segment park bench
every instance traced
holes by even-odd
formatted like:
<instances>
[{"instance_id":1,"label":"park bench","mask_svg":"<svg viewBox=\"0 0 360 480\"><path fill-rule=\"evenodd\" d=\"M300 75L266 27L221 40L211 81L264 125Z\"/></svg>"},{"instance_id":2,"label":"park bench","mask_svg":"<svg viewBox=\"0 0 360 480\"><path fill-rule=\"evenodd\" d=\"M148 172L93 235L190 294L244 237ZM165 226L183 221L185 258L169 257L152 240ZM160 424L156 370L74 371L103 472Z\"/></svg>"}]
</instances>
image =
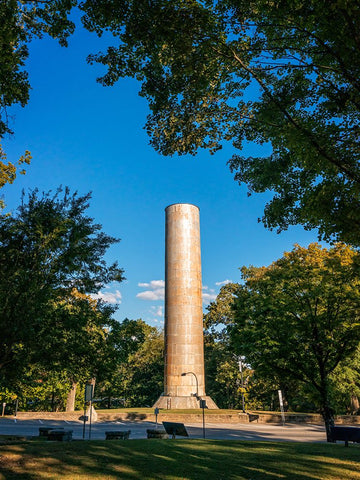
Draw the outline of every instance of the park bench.
<instances>
[{"instance_id":1,"label":"park bench","mask_svg":"<svg viewBox=\"0 0 360 480\"><path fill-rule=\"evenodd\" d=\"M106 440L124 440L129 439L129 438L131 431L132 430L128 430L126 431L109 431L105 432Z\"/></svg>"},{"instance_id":2,"label":"park bench","mask_svg":"<svg viewBox=\"0 0 360 480\"><path fill-rule=\"evenodd\" d=\"M66 441L68 441L72 440L72 435L73 431L71 430L66 430L62 427L52 427L46 426L44 427L39 427L39 436L41 437L45 437L49 440Z\"/></svg>"},{"instance_id":3,"label":"park bench","mask_svg":"<svg viewBox=\"0 0 360 480\"><path fill-rule=\"evenodd\" d=\"M39 436L42 437L48 437L49 432L52 430L65 430L61 427L52 427L47 426L43 427L39 427Z\"/></svg>"},{"instance_id":4,"label":"park bench","mask_svg":"<svg viewBox=\"0 0 360 480\"><path fill-rule=\"evenodd\" d=\"M72 436L73 430L55 429L53 429L49 431L47 436L48 440L57 441L70 441L72 440Z\"/></svg>"},{"instance_id":5,"label":"park bench","mask_svg":"<svg viewBox=\"0 0 360 480\"><path fill-rule=\"evenodd\" d=\"M166 438L168 438L168 434L165 430L161 429L148 429L146 430L147 434L147 437L148 439L155 438L161 439Z\"/></svg>"},{"instance_id":6,"label":"park bench","mask_svg":"<svg viewBox=\"0 0 360 480\"><path fill-rule=\"evenodd\" d=\"M331 437L332 441L336 443L337 440L345 442L345 446L348 446L348 442L350 441L360 443L360 427L338 426L333 426L330 430Z\"/></svg>"}]
</instances>

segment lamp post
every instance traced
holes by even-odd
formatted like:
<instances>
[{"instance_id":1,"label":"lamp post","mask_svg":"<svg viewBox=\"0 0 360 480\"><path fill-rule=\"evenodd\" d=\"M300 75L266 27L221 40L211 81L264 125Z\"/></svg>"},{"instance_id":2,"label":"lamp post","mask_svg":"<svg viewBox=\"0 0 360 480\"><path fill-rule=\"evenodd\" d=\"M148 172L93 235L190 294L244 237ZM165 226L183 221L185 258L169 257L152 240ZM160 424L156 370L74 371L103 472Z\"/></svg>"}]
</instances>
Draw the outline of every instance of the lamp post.
<instances>
[{"instance_id":1,"label":"lamp post","mask_svg":"<svg viewBox=\"0 0 360 480\"><path fill-rule=\"evenodd\" d=\"M197 400L199 398L198 391L199 391L198 388L198 380L196 374L193 372L185 372L180 375L182 376L193 375L195 377L196 383L196 396Z\"/></svg>"}]
</instances>

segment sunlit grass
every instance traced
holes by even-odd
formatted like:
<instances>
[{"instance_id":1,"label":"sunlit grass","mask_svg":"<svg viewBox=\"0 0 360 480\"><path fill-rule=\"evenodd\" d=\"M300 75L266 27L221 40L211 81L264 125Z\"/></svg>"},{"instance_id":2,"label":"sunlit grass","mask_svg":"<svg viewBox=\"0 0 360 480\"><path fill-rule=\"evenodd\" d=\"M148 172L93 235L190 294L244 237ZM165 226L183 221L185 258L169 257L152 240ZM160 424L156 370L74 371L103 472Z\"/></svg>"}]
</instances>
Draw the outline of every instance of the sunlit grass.
<instances>
[{"instance_id":1,"label":"sunlit grass","mask_svg":"<svg viewBox=\"0 0 360 480\"><path fill-rule=\"evenodd\" d=\"M0 455L0 480L43 480L48 479L77 480L113 480L117 479L130 480L269 480L275 479L302 480L360 480L360 445L351 445L346 449L343 444L319 444L252 442L201 440L130 440L128 441L88 441L29 443L1 446Z\"/></svg>"}]
</instances>

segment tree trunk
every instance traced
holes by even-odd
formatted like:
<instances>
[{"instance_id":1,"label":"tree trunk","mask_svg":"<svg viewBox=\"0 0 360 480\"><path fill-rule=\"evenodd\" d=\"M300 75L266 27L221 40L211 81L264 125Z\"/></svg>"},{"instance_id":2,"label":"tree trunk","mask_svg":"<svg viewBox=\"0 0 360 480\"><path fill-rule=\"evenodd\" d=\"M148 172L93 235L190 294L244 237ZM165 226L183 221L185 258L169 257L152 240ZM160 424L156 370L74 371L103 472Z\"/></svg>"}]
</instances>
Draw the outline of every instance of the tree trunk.
<instances>
[{"instance_id":1,"label":"tree trunk","mask_svg":"<svg viewBox=\"0 0 360 480\"><path fill-rule=\"evenodd\" d=\"M327 442L334 442L334 441L331 434L331 429L334 425L334 415L333 411L331 407L327 406L328 407L323 407L321 413L324 420L325 425Z\"/></svg>"},{"instance_id":2,"label":"tree trunk","mask_svg":"<svg viewBox=\"0 0 360 480\"><path fill-rule=\"evenodd\" d=\"M321 382L320 393L320 400L321 414L324 420L325 425L327 442L334 442L331 433L331 429L334 425L334 411L330 404L329 396L329 391L326 377L324 375Z\"/></svg>"},{"instance_id":3,"label":"tree trunk","mask_svg":"<svg viewBox=\"0 0 360 480\"><path fill-rule=\"evenodd\" d=\"M68 393L66 403L66 407L65 411L68 412L74 412L75 410L75 401L76 395L77 383L73 381L69 392Z\"/></svg>"}]
</instances>

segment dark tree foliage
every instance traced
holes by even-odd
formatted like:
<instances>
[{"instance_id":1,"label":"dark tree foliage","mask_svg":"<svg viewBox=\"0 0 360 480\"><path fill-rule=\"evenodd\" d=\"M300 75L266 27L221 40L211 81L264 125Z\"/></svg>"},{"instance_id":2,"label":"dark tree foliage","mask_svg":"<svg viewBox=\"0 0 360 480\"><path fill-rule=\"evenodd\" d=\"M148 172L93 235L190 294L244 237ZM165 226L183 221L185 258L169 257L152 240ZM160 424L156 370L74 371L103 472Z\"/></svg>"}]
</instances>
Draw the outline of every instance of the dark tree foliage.
<instances>
[{"instance_id":1,"label":"dark tree foliage","mask_svg":"<svg viewBox=\"0 0 360 480\"><path fill-rule=\"evenodd\" d=\"M132 320L125 318L121 323L113 319L109 325L109 328L106 334L106 346L103 351L103 359L101 371L97 377L99 382L105 382L106 386L105 388L107 397L116 396L116 387L114 390L115 379L119 365L128 363L128 358L138 350L145 340L148 333L149 326L145 322L140 319L136 320Z\"/></svg>"},{"instance_id":2,"label":"dark tree foliage","mask_svg":"<svg viewBox=\"0 0 360 480\"><path fill-rule=\"evenodd\" d=\"M106 397L110 406L112 398L120 399L128 407L151 406L160 395L163 389L164 367L164 340L163 333L154 327L150 326L140 319L136 320L125 319L122 323L114 321L107 335L106 357L98 377L97 396Z\"/></svg>"},{"instance_id":3,"label":"dark tree foliage","mask_svg":"<svg viewBox=\"0 0 360 480\"><path fill-rule=\"evenodd\" d=\"M334 422L334 407L332 382L337 369L353 359L360 342L360 286L359 253L347 246L339 244L328 250L312 243L308 248L296 247L268 267L241 269L245 283L238 292L234 305L235 313L233 323L229 328L235 350L239 354L243 354L254 369L264 378L273 378L275 374L281 379L290 380L306 385L324 418L328 439L331 438L330 427Z\"/></svg>"},{"instance_id":4,"label":"dark tree foliage","mask_svg":"<svg viewBox=\"0 0 360 480\"><path fill-rule=\"evenodd\" d=\"M357 0L330 2L326 0L283 0L275 2L263 0L85 0L79 3L75 0L3 0L0 7L0 19L5 26L0 31L0 105L1 111L0 136L9 130L6 108L15 103L25 104L28 100L29 84L24 67L29 40L34 36L50 35L65 44L75 25L69 20L70 10L78 4L84 27L101 35L106 30L115 36L114 44L106 52L90 55L89 61L102 63L108 70L99 81L105 85L114 85L121 77L132 76L142 83L140 94L148 99L151 112L146 125L152 145L164 155L196 153L200 147L215 151L228 141L239 151L228 161L237 181L248 185L249 193L271 191L274 197L266 204L262 220L269 229L285 230L289 225L302 224L306 229L317 228L321 239L342 241L359 246L360 205L359 200L360 177L359 162L360 62L360 6ZM240 152L248 142L267 146L266 153L246 157Z\"/></svg>"},{"instance_id":5,"label":"dark tree foliage","mask_svg":"<svg viewBox=\"0 0 360 480\"><path fill-rule=\"evenodd\" d=\"M204 316L204 344L206 383L206 393L211 396L219 408L242 408L241 388L241 381L238 360L230 343L229 335L227 331L226 327L233 322L234 315L233 304L236 298L236 293L241 287L235 283L231 283L222 286L216 300L211 302L207 308L207 312Z\"/></svg>"},{"instance_id":6,"label":"dark tree foliage","mask_svg":"<svg viewBox=\"0 0 360 480\"><path fill-rule=\"evenodd\" d=\"M28 55L28 45L32 38L36 37L40 38L45 34L58 39L61 45L67 46L67 38L74 30L74 23L67 18L71 10L77 4L77 0L1 0L0 5L0 138L6 133L12 133L9 125L8 114L8 107L18 103L23 107L29 99L30 86L27 73L23 68Z\"/></svg>"},{"instance_id":7,"label":"dark tree foliage","mask_svg":"<svg viewBox=\"0 0 360 480\"><path fill-rule=\"evenodd\" d=\"M132 407L141 406L151 407L163 392L164 374L164 333L153 327L150 327L145 340L138 350L129 357L129 362L126 370L127 384L127 404Z\"/></svg>"},{"instance_id":8,"label":"dark tree foliage","mask_svg":"<svg viewBox=\"0 0 360 480\"><path fill-rule=\"evenodd\" d=\"M233 0L204 1L166 0L110 1L101 3L89 0L82 3L86 27L99 33L109 29L116 37L118 42L104 53L90 56L90 61L102 63L109 71L99 80L105 85L112 85L120 78L130 75L142 81L141 95L147 97L151 111L147 125L152 145L164 155L194 153L200 148L219 149L224 142L230 141L240 152L246 142L270 145L270 155L247 158L238 153L233 156L229 163L237 181L247 183L250 193L269 190L275 194L265 208L263 221L266 226L280 231L299 222L309 229L318 228L320 238L341 240L359 246L360 205L359 200L360 177L359 162L360 64L360 4L354 0L335 2L320 0L303 1Z\"/></svg>"},{"instance_id":9,"label":"dark tree foliage","mask_svg":"<svg viewBox=\"0 0 360 480\"><path fill-rule=\"evenodd\" d=\"M50 314L42 319L39 325L38 337L41 341L41 345L36 347L31 353L31 361L42 367L48 372L65 374L72 383L85 382L92 378L97 378L102 370L107 358L107 332L115 321L111 317L115 310L114 306L104 304L73 289L71 294L55 300L50 307Z\"/></svg>"},{"instance_id":10,"label":"dark tree foliage","mask_svg":"<svg viewBox=\"0 0 360 480\"><path fill-rule=\"evenodd\" d=\"M117 240L101 231L101 227L85 214L91 194L81 196L60 189L54 194L50 192L40 195L37 190L32 191L13 215L0 215L0 371L2 375L19 374L20 363L25 365L33 358L40 359L43 353L45 359L49 355L64 357L66 353L63 347L60 352L56 344L61 342L61 338L69 344L68 358L73 354L71 347L76 329L76 318L79 318L79 329L88 328L91 322L90 316L98 325L105 320L98 320L97 316L110 317L105 307L97 308L85 294L97 292L102 286L112 281L122 281L123 273L116 262L108 266L104 259L104 254ZM51 354L51 345L55 348ZM66 333L69 329L73 334Z\"/></svg>"}]
</instances>

